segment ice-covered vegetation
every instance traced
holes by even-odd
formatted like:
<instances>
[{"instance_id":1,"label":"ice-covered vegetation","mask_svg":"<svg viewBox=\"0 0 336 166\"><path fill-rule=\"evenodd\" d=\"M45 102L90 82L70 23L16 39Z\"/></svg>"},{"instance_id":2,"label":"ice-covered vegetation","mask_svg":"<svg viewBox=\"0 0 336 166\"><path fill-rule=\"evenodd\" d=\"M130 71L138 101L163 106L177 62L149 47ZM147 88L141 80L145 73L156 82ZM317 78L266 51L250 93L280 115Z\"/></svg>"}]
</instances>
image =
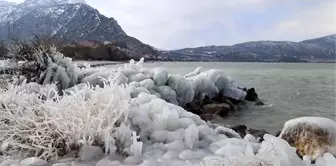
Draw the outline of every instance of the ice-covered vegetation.
<instances>
[{"instance_id":1,"label":"ice-covered vegetation","mask_svg":"<svg viewBox=\"0 0 336 166\"><path fill-rule=\"evenodd\" d=\"M183 165L212 166L216 165L239 166L264 166L268 165L281 166L305 166L310 165L309 157L303 160L298 157L295 148L291 147L285 140L269 135L264 135L264 140L261 144L251 135L242 138L232 130L222 126L212 127L196 115L186 111L181 107L190 102L196 97L213 96L220 94L242 99L246 94L242 92L236 83L219 70L212 70L202 72L200 68L184 77L179 75L171 75L163 68L149 69L143 67L143 59L137 63L133 61L117 69L91 68L77 69L70 60L61 56L56 51L47 55L43 72L39 73L37 79L28 81L23 78L15 84L9 84L7 88L0 91L0 137L1 153L4 158L16 157L25 158L35 156L45 160L58 162L58 158L74 151L79 153L80 159L99 154L99 146L109 158L102 159L98 164L109 163L109 165L135 165L150 166ZM316 160L316 165L332 165L336 160L332 154L327 153ZM32 157L30 162L35 161L42 162ZM109 161L111 158L118 158L118 161ZM82 151L85 147L92 150ZM98 160L105 157L102 153ZM121 158L110 156L122 156Z\"/></svg>"}]
</instances>

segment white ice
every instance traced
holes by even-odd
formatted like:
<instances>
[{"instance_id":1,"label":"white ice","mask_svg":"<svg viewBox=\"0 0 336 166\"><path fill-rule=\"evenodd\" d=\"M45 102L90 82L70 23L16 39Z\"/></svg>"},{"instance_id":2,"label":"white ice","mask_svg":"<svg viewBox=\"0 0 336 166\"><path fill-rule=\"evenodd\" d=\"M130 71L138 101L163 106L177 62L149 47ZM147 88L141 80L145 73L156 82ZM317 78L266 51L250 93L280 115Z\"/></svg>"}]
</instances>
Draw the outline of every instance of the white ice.
<instances>
[{"instance_id":1,"label":"white ice","mask_svg":"<svg viewBox=\"0 0 336 166\"><path fill-rule=\"evenodd\" d=\"M67 95L61 96L56 93L52 97L42 92L36 92L35 89L42 89L47 86L34 85L30 87L10 85L8 90L1 89L0 98L0 124L0 136L1 152L7 157L17 156L23 159L34 156L57 163L58 154L66 153L70 154L74 151L88 147L96 147L88 153L80 152L80 158L71 162L78 165L88 159L92 165L105 163L109 165L141 165L145 166L164 165L211 166L216 165L230 165L248 166L252 165L301 166L311 165L297 156L295 148L291 147L285 140L266 134L262 143L258 143L253 136L248 135L243 139L234 131L224 127L212 128L198 116L186 111L181 107L194 99L195 93L214 95L217 89L219 95L231 87L235 87L230 78L221 70L211 70L203 72L199 70L188 75L188 79L179 75L168 75L164 69L143 69L143 59L139 62L132 61L116 70L107 69L91 70L85 74L81 74L80 88L72 88ZM328 130L334 129L327 119L314 120L309 118L298 120L316 124ZM334 156L328 153L316 160L316 165L331 165L335 160ZM106 157L105 155L114 155L121 156L118 160ZM39 93L45 94L45 98L40 98ZM292 126L292 121L284 126ZM193 79L197 80L193 87ZM30 140L25 143L21 140ZM67 74L70 79L74 77ZM61 68L60 73L65 73ZM160 95L151 95L156 93Z\"/></svg>"}]
</instances>

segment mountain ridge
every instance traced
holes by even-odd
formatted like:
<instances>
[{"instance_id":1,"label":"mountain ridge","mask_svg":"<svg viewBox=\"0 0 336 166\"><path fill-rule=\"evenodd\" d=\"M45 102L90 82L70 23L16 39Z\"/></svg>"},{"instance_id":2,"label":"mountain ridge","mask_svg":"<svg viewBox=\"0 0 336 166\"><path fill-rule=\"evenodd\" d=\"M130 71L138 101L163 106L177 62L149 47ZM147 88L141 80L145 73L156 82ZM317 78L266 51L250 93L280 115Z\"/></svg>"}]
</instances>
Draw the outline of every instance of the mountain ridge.
<instances>
[{"instance_id":1,"label":"mountain ridge","mask_svg":"<svg viewBox=\"0 0 336 166\"><path fill-rule=\"evenodd\" d=\"M236 44L229 46L224 45L220 46L213 46L215 45L190 48L186 48L175 50L165 51L161 51L163 59L185 61L236 61L259 62L335 62L336 56L336 35L334 34L321 37L302 41L298 42L286 41L274 41L268 40L256 41L252 41L241 43Z\"/></svg>"},{"instance_id":2,"label":"mountain ridge","mask_svg":"<svg viewBox=\"0 0 336 166\"><path fill-rule=\"evenodd\" d=\"M0 20L0 39L6 39L9 37L14 37L22 39L30 39L37 35L50 36L61 40L70 42L88 40L93 40L101 42L110 41L108 42L114 41L118 44L126 46L131 58L138 59L145 55L154 57L157 56L158 52L148 45L143 43L137 39L129 36L126 34L115 19L111 17L110 18L103 15L96 9L86 4L85 0L41 0L35 1L31 0L27 0L20 4L16 4L13 8L9 8L10 3L0 3L0 9L2 4L6 10L0 11L0 16L3 15Z\"/></svg>"}]
</instances>

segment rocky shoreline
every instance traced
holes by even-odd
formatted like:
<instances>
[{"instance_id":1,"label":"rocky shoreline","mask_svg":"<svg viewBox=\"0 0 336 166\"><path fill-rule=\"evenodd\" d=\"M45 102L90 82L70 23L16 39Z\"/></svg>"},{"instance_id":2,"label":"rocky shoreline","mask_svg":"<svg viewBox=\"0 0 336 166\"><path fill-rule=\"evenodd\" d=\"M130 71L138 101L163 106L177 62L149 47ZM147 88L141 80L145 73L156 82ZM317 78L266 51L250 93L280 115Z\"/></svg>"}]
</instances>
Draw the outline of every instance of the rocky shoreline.
<instances>
[{"instance_id":1,"label":"rocky shoreline","mask_svg":"<svg viewBox=\"0 0 336 166\"><path fill-rule=\"evenodd\" d=\"M244 100L237 100L227 97L217 96L211 99L207 96L204 97L204 99L196 99L186 105L184 109L197 115L202 119L207 122L211 122L211 120L217 116L224 118L224 117L228 117L233 113L237 111L243 111L247 109L246 102L253 102L257 106L261 106L266 105L259 98L256 92L254 87L249 89L243 88L242 90L246 92L246 96L245 96ZM257 129L249 128L243 124L238 125L226 125L224 126L233 130L240 135L241 138L244 138L248 134L254 136L260 143L264 140L263 138L265 134L269 134L271 133L263 129ZM278 130L274 135L277 136L280 134ZM217 127L219 125L213 124Z\"/></svg>"},{"instance_id":2,"label":"rocky shoreline","mask_svg":"<svg viewBox=\"0 0 336 166\"><path fill-rule=\"evenodd\" d=\"M326 118L316 117L306 117L290 120L284 124L283 130L274 137L264 130L254 129L244 125L228 126L213 124L209 123L215 116L228 117L233 113L246 107L246 102L253 102L256 106L265 105L259 98L255 88L242 88L222 71L215 69L204 71L200 68L184 76L171 74L162 68L147 69L143 67L144 58L138 62L132 61L117 69L98 68L80 68L54 49L50 49L50 55L32 54L35 61L26 62L17 69L20 77L14 80L7 89L1 90L0 97L0 128L3 132L0 136L1 151L3 157L21 155L27 159L19 160L6 160L2 165L30 166L43 165L63 166L98 165L137 165L141 164L145 166L160 165L212 166L214 164L199 164L211 162L213 155L219 163L226 163L231 166L233 161L243 166L258 165L305 166L310 165L311 161L319 163L330 163L335 160L336 144L335 121ZM70 157L69 160L59 160L59 157Z\"/></svg>"}]
</instances>

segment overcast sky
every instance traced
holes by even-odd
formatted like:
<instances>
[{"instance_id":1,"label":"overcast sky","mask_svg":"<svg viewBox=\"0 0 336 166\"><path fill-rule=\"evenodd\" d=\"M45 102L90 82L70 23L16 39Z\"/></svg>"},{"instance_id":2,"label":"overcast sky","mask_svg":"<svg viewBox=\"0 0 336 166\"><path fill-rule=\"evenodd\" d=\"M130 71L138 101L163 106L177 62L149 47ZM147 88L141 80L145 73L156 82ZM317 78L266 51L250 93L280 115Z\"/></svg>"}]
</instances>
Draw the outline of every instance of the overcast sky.
<instances>
[{"instance_id":1,"label":"overcast sky","mask_svg":"<svg viewBox=\"0 0 336 166\"><path fill-rule=\"evenodd\" d=\"M336 33L336 4L335 0L86 0L88 4L99 10L104 15L115 18L127 34L137 38L146 43L158 48L173 49L185 47L191 47L207 45L230 45L246 41L261 40L286 40L297 41ZM10 0L16 2L22 2L22 0Z\"/></svg>"}]
</instances>

